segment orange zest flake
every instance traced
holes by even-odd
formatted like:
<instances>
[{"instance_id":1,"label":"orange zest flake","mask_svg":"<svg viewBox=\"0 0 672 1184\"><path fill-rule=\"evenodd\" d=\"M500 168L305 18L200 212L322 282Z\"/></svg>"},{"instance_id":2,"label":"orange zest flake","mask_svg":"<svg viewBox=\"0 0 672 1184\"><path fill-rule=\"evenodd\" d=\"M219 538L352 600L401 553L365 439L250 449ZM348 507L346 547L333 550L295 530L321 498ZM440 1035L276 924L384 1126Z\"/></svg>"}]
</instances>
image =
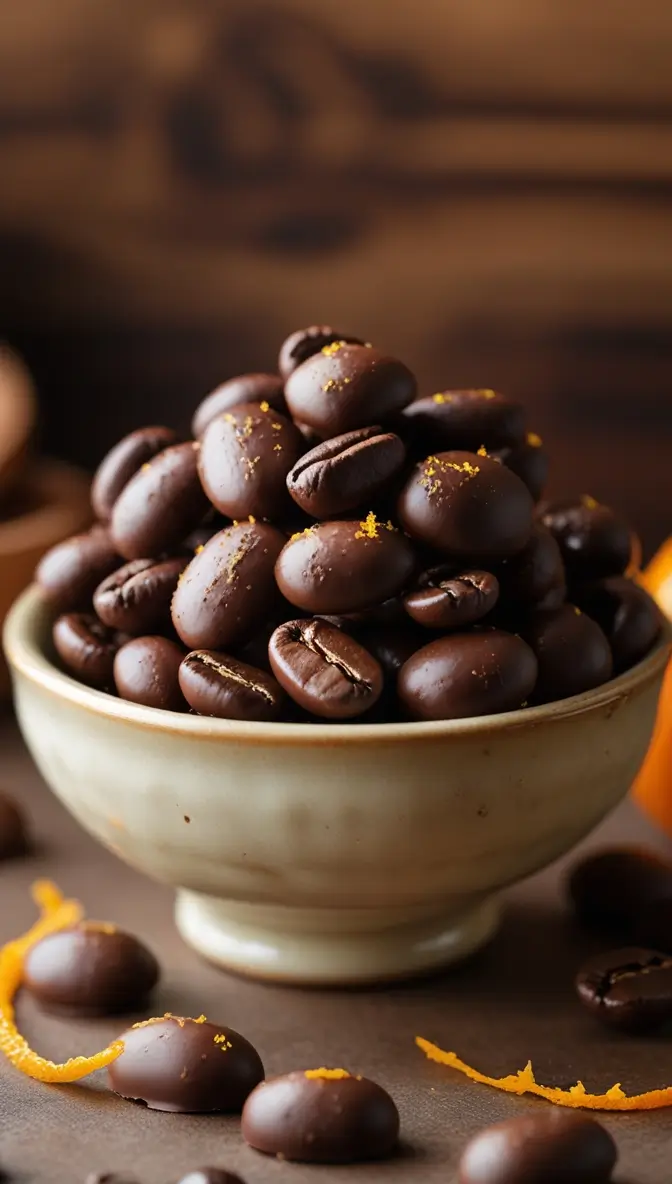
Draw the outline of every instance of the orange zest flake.
<instances>
[{"instance_id":1,"label":"orange zest flake","mask_svg":"<svg viewBox=\"0 0 672 1184\"><path fill-rule=\"evenodd\" d=\"M265 400L259 403L261 412L268 413L270 409L269 403Z\"/></svg>"},{"instance_id":2,"label":"orange zest flake","mask_svg":"<svg viewBox=\"0 0 672 1184\"><path fill-rule=\"evenodd\" d=\"M542 1098L556 1105L569 1108L610 1111L633 1111L661 1109L672 1106L672 1087L666 1087L631 1096L626 1095L618 1083L602 1094L589 1094L580 1080L567 1090L544 1086L536 1082L531 1062L515 1073L502 1078L492 1078L467 1065L454 1052L447 1052L421 1037L416 1037L416 1044L431 1061L453 1068L476 1083L487 1085L504 1092L518 1095L529 1094Z\"/></svg>"},{"instance_id":3,"label":"orange zest flake","mask_svg":"<svg viewBox=\"0 0 672 1184\"><path fill-rule=\"evenodd\" d=\"M341 1080L350 1078L351 1074L347 1070L340 1068L327 1068L324 1067L316 1069L304 1071L304 1075L307 1079L314 1080Z\"/></svg>"},{"instance_id":4,"label":"orange zest flake","mask_svg":"<svg viewBox=\"0 0 672 1184\"><path fill-rule=\"evenodd\" d=\"M490 400L496 397L496 393L493 389L479 388L476 393L486 400Z\"/></svg>"},{"instance_id":5,"label":"orange zest flake","mask_svg":"<svg viewBox=\"0 0 672 1184\"><path fill-rule=\"evenodd\" d=\"M541 437L537 433L533 432L528 432L526 436L526 443L531 447L537 448L541 447L543 442Z\"/></svg>"},{"instance_id":6,"label":"orange zest flake","mask_svg":"<svg viewBox=\"0 0 672 1184\"><path fill-rule=\"evenodd\" d=\"M581 498L581 505L588 509L593 509L597 508L599 504L596 499L589 495L583 495Z\"/></svg>"},{"instance_id":7,"label":"orange zest flake","mask_svg":"<svg viewBox=\"0 0 672 1184\"><path fill-rule=\"evenodd\" d=\"M291 535L289 541L292 542L296 541L304 537L309 537L315 530L317 524L306 527L302 530Z\"/></svg>"},{"instance_id":8,"label":"orange zest flake","mask_svg":"<svg viewBox=\"0 0 672 1184\"><path fill-rule=\"evenodd\" d=\"M384 524L379 523L374 512L370 510L365 519L360 521L359 528L354 534L355 539L379 539L379 531L383 524L385 529L391 530L395 529L391 522Z\"/></svg>"},{"instance_id":9,"label":"orange zest flake","mask_svg":"<svg viewBox=\"0 0 672 1184\"><path fill-rule=\"evenodd\" d=\"M335 355L338 352L346 345L346 341L340 340L331 343L322 347L321 353L328 357Z\"/></svg>"},{"instance_id":10,"label":"orange zest flake","mask_svg":"<svg viewBox=\"0 0 672 1184\"><path fill-rule=\"evenodd\" d=\"M454 401L452 395L448 393L443 393L439 392L432 396L432 401L435 403L440 405Z\"/></svg>"},{"instance_id":11,"label":"orange zest flake","mask_svg":"<svg viewBox=\"0 0 672 1184\"><path fill-rule=\"evenodd\" d=\"M484 445L480 446L476 454L482 457L488 457L488 453Z\"/></svg>"}]
</instances>

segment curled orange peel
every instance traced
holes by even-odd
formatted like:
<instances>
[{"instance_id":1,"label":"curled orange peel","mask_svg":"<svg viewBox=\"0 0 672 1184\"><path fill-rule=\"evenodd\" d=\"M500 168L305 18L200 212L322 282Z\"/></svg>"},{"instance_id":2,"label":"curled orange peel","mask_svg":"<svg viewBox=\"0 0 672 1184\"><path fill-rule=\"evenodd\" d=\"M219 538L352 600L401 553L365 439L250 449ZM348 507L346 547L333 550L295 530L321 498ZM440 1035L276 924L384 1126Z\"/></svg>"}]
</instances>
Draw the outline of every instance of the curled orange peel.
<instances>
[{"instance_id":1,"label":"curled orange peel","mask_svg":"<svg viewBox=\"0 0 672 1184\"><path fill-rule=\"evenodd\" d=\"M502 1078L492 1078L467 1065L453 1052L447 1052L421 1037L416 1037L416 1044L430 1060L456 1070L475 1082L490 1086L501 1091L518 1095L529 1094L540 1097L556 1105L570 1108L609 1111L638 1111L659 1109L672 1106L672 1087L667 1087L632 1096L626 1095L618 1083L603 1094L589 1094L581 1081L567 1090L544 1086L536 1082L531 1062L515 1073Z\"/></svg>"}]
</instances>

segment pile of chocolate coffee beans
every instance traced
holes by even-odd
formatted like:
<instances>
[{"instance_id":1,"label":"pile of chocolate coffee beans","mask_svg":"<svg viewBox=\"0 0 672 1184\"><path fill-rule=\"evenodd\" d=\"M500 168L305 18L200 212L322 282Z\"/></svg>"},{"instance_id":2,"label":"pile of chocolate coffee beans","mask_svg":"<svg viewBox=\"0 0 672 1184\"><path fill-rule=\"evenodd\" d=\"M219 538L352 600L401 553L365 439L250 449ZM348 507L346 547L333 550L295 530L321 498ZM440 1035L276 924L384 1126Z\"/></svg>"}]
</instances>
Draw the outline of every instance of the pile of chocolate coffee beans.
<instances>
[{"instance_id":1,"label":"pile of chocolate coffee beans","mask_svg":"<svg viewBox=\"0 0 672 1184\"><path fill-rule=\"evenodd\" d=\"M587 496L555 506L541 503L548 467L541 439L528 427L522 405L493 389L451 390L419 397L415 377L403 362L326 325L295 331L281 346L277 374L255 373L231 378L206 398L193 414L192 439L184 440L168 427L146 427L121 440L101 463L92 487L96 527L50 551L38 568L37 581L56 618L52 638L63 669L86 684L146 706L235 720L307 722L372 722L444 720L498 713L560 699L595 688L644 658L661 630L661 617L651 598L627 574L637 569L638 542L619 515Z\"/></svg>"}]
</instances>

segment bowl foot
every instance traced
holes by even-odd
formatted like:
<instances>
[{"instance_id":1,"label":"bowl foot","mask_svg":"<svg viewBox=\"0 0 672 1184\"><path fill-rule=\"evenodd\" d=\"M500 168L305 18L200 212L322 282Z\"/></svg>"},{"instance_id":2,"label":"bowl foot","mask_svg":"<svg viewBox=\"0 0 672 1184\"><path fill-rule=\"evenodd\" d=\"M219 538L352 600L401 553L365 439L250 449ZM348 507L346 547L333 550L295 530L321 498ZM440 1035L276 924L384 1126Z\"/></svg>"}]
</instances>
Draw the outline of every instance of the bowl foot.
<instances>
[{"instance_id":1,"label":"bowl foot","mask_svg":"<svg viewBox=\"0 0 672 1184\"><path fill-rule=\"evenodd\" d=\"M426 909L414 917L407 910L402 914L384 910L325 910L242 904L180 889L176 900L176 924L185 941L210 961L226 969L253 978L306 986L348 986L406 978L427 973L465 959L490 939L498 927L499 906L495 897L462 902L462 908L428 914Z\"/></svg>"}]
</instances>

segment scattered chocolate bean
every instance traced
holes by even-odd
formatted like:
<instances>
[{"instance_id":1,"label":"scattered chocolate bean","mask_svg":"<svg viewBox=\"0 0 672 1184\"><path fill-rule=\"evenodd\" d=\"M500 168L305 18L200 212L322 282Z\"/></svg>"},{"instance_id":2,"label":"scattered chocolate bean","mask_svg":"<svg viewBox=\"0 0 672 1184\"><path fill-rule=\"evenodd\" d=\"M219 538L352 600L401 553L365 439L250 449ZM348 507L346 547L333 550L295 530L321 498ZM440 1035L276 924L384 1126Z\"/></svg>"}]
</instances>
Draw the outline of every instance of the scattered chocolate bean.
<instances>
[{"instance_id":1,"label":"scattered chocolate bean","mask_svg":"<svg viewBox=\"0 0 672 1184\"><path fill-rule=\"evenodd\" d=\"M181 574L189 563L186 556L157 562L152 559L138 559L124 565L101 583L95 591L93 600L95 611L105 625L129 634L145 634L169 626L171 601Z\"/></svg>"},{"instance_id":2,"label":"scattered chocolate bean","mask_svg":"<svg viewBox=\"0 0 672 1184\"><path fill-rule=\"evenodd\" d=\"M672 1021L672 958L661 952L638 947L629 947L599 954L581 968L576 979L576 988L580 1000L591 1014L608 1026L631 1033L640 1034L655 1032Z\"/></svg>"},{"instance_id":3,"label":"scattered chocolate bean","mask_svg":"<svg viewBox=\"0 0 672 1184\"><path fill-rule=\"evenodd\" d=\"M589 1184L607 1184L617 1159L617 1148L611 1136L599 1122L588 1116L549 1108L537 1113L520 1116L485 1128L468 1143L459 1163L459 1184L569 1184L573 1181Z\"/></svg>"},{"instance_id":4,"label":"scattered chocolate bean","mask_svg":"<svg viewBox=\"0 0 672 1184\"><path fill-rule=\"evenodd\" d=\"M500 713L517 709L528 699L534 687L537 674L537 661L531 649L521 638L500 630L488 630L448 635L421 648L402 666L398 678L398 694L411 718L418 720L446 720Z\"/></svg>"},{"instance_id":5,"label":"scattered chocolate bean","mask_svg":"<svg viewBox=\"0 0 672 1184\"><path fill-rule=\"evenodd\" d=\"M605 935L625 943L639 944L672 953L672 864L648 849L633 846L607 849L590 856L575 866L569 880L569 894L578 917L583 923Z\"/></svg>"},{"instance_id":6,"label":"scattered chocolate bean","mask_svg":"<svg viewBox=\"0 0 672 1184\"><path fill-rule=\"evenodd\" d=\"M161 636L150 636L133 638L120 648L115 656L113 673L116 689L122 699L146 706L169 711L185 711L187 706L180 688L179 672L185 651L173 641Z\"/></svg>"},{"instance_id":7,"label":"scattered chocolate bean","mask_svg":"<svg viewBox=\"0 0 672 1184\"><path fill-rule=\"evenodd\" d=\"M116 501L130 480L141 468L159 453L178 442L177 434L171 428L160 426L151 426L134 431L122 439L111 449L100 464L93 479L91 494L92 507L97 518L104 522L109 521Z\"/></svg>"},{"instance_id":8,"label":"scattered chocolate bean","mask_svg":"<svg viewBox=\"0 0 672 1184\"><path fill-rule=\"evenodd\" d=\"M41 591L51 609L58 613L89 609L93 595L100 582L119 567L122 561L112 541L108 530L100 526L94 526L90 531L74 536L55 546L46 553L37 566L35 577Z\"/></svg>"},{"instance_id":9,"label":"scattered chocolate bean","mask_svg":"<svg viewBox=\"0 0 672 1184\"><path fill-rule=\"evenodd\" d=\"M383 433L380 427L367 427L344 434L319 444L301 457L287 476L287 487L294 501L309 514L318 519L332 517L371 503L402 468L405 457L405 448L400 438L392 433Z\"/></svg>"},{"instance_id":10,"label":"scattered chocolate bean","mask_svg":"<svg viewBox=\"0 0 672 1184\"><path fill-rule=\"evenodd\" d=\"M589 581L623 573L629 565L632 546L632 538L629 526L612 510L586 495L577 502L570 501L553 504L543 509L541 520L558 541L570 583Z\"/></svg>"},{"instance_id":11,"label":"scattered chocolate bean","mask_svg":"<svg viewBox=\"0 0 672 1184\"><path fill-rule=\"evenodd\" d=\"M324 347L290 374L286 382L285 393L288 406L294 419L313 428L324 437L332 437L374 423L380 423L412 401L416 392L416 379L402 361L389 357L370 347L337 341Z\"/></svg>"},{"instance_id":12,"label":"scattered chocolate bean","mask_svg":"<svg viewBox=\"0 0 672 1184\"><path fill-rule=\"evenodd\" d=\"M286 405L284 397L284 384L282 378L278 375L263 373L248 373L231 378L220 385L207 396L198 406L192 420L192 433L195 439L200 439L211 421L220 415L242 404L267 402L274 410L286 414Z\"/></svg>"},{"instance_id":13,"label":"scattered chocolate bean","mask_svg":"<svg viewBox=\"0 0 672 1184\"><path fill-rule=\"evenodd\" d=\"M209 650L197 650L187 655L182 662L179 673L180 688L188 703L198 714L217 718L268 722L277 719L281 712L285 697L281 687L271 675L229 655Z\"/></svg>"},{"instance_id":14,"label":"scattered chocolate bean","mask_svg":"<svg viewBox=\"0 0 672 1184\"><path fill-rule=\"evenodd\" d=\"M544 603L548 607L560 607L566 596L566 587L564 566L559 546L552 534L541 523L535 523L528 543L522 551L495 567L501 587L502 603L519 611L522 606L537 606ZM548 604L548 597L555 597L555 602Z\"/></svg>"},{"instance_id":15,"label":"scattered chocolate bean","mask_svg":"<svg viewBox=\"0 0 672 1184\"><path fill-rule=\"evenodd\" d=\"M0 793L0 861L8 860L27 853L30 847L27 824L24 816L16 801L4 793Z\"/></svg>"},{"instance_id":16,"label":"scattered chocolate bean","mask_svg":"<svg viewBox=\"0 0 672 1184\"><path fill-rule=\"evenodd\" d=\"M525 438L525 415L522 405L496 391L484 389L444 391L415 401L403 411L403 418L409 421L417 444L426 452L437 450L463 450L476 452L480 448L488 449L521 444Z\"/></svg>"},{"instance_id":17,"label":"scattered chocolate bean","mask_svg":"<svg viewBox=\"0 0 672 1184\"><path fill-rule=\"evenodd\" d=\"M414 621L426 628L451 632L462 629L481 620L495 607L499 596L499 582L492 573L476 570L456 571L454 566L445 565L429 569L419 576L413 589L401 597L405 610Z\"/></svg>"},{"instance_id":18,"label":"scattered chocolate bean","mask_svg":"<svg viewBox=\"0 0 672 1184\"><path fill-rule=\"evenodd\" d=\"M269 643L269 656L273 673L282 687L297 704L312 714L329 719L345 719L361 715L376 703L383 689L383 673L379 664L371 654L346 633L320 619L289 621L274 631Z\"/></svg>"},{"instance_id":19,"label":"scattered chocolate bean","mask_svg":"<svg viewBox=\"0 0 672 1184\"><path fill-rule=\"evenodd\" d=\"M535 432L528 432L523 443L487 451L491 458L499 461L516 474L526 486L535 502L539 502L542 497L548 478L550 465L548 456L542 446L541 438Z\"/></svg>"},{"instance_id":20,"label":"scattered chocolate bean","mask_svg":"<svg viewBox=\"0 0 672 1184\"><path fill-rule=\"evenodd\" d=\"M198 477L198 446L191 442L167 448L141 467L124 488L114 505L111 520L112 539L119 553L128 560L159 555L178 546L189 533L198 526L210 506Z\"/></svg>"},{"instance_id":21,"label":"scattered chocolate bean","mask_svg":"<svg viewBox=\"0 0 672 1184\"><path fill-rule=\"evenodd\" d=\"M303 438L294 424L266 403L258 404L249 403L236 407L212 420L205 430L201 443L199 471L203 487L212 504L223 514L235 519L251 516L277 519L290 504L286 486L287 476L305 447Z\"/></svg>"},{"instance_id":22,"label":"scattered chocolate bean","mask_svg":"<svg viewBox=\"0 0 672 1184\"><path fill-rule=\"evenodd\" d=\"M110 688L113 684L113 674L114 660L121 643L119 635L101 622L95 615L88 613L69 613L58 617L53 628L53 644L68 673L87 685L100 689Z\"/></svg>"},{"instance_id":23,"label":"scattered chocolate bean","mask_svg":"<svg viewBox=\"0 0 672 1184\"><path fill-rule=\"evenodd\" d=\"M538 660L539 670L533 701L539 704L568 698L601 685L610 679L612 672L612 659L608 641L597 623L573 605L567 604L552 612L540 612L527 619L520 629L520 633L532 648Z\"/></svg>"},{"instance_id":24,"label":"scattered chocolate bean","mask_svg":"<svg viewBox=\"0 0 672 1184\"><path fill-rule=\"evenodd\" d=\"M656 603L643 587L624 577L610 577L576 589L575 598L579 607L598 623L607 637L612 651L615 675L635 665L652 649L662 630L663 616Z\"/></svg>"},{"instance_id":25,"label":"scattered chocolate bean","mask_svg":"<svg viewBox=\"0 0 672 1184\"><path fill-rule=\"evenodd\" d=\"M44 937L27 952L22 983L46 1011L85 1017L113 1015L144 1008L151 992L159 980L160 972L157 960L148 948L135 937L111 925L92 922L82 922L76 926Z\"/></svg>"},{"instance_id":26,"label":"scattered chocolate bean","mask_svg":"<svg viewBox=\"0 0 672 1184\"><path fill-rule=\"evenodd\" d=\"M278 360L278 369L285 381L293 371L304 362L327 347L339 342L346 342L352 344L365 345L360 338L342 333L327 325L315 325L295 331L286 338L281 347Z\"/></svg>"}]
</instances>

